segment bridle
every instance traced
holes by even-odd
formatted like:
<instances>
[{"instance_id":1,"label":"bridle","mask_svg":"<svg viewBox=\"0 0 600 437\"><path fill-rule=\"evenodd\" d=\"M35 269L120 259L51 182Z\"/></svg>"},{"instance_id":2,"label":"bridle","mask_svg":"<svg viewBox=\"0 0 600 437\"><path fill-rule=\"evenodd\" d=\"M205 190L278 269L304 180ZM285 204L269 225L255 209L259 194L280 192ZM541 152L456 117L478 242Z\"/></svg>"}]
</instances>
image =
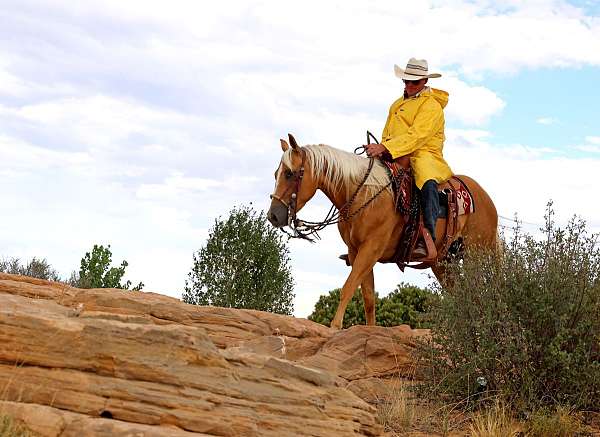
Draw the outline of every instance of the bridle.
<instances>
[{"instance_id":1,"label":"bridle","mask_svg":"<svg viewBox=\"0 0 600 437\"><path fill-rule=\"evenodd\" d=\"M282 203L287 209L288 215L288 221L287 226L294 232L290 233L282 227L281 231L285 233L291 238L299 238L314 242L311 236L314 235L316 239L320 239L318 232L330 225L336 224L342 221L349 221L367 206L392 184L392 180L383 187L361 206L351 213L349 212L359 192L366 182L372 170L375 158L370 157L369 165L365 175L349 200L338 210L335 205L332 205L325 218L319 222L304 221L297 218L297 200L300 187L304 174L304 168L306 157L306 152L301 146L299 149L302 158L299 170L293 172L294 183L288 187L281 197L274 194L269 195L271 199L275 199ZM353 151L358 155L366 153L366 147L360 146ZM370 144L371 138L378 142L372 133L367 130L367 144ZM289 203L283 200L290 191L293 190Z\"/></svg>"},{"instance_id":2,"label":"bridle","mask_svg":"<svg viewBox=\"0 0 600 437\"><path fill-rule=\"evenodd\" d=\"M294 230L297 229L296 222L298 221L296 217L297 215L297 200L298 194L305 170L304 165L306 158L306 153L304 149L300 147L299 149L301 156L301 164L299 170L293 172L292 175L294 183L288 187L281 197L273 193L269 198L277 200L283 204L288 209L288 221L287 225ZM294 190L291 195L289 203L284 200L290 190Z\"/></svg>"}]
</instances>

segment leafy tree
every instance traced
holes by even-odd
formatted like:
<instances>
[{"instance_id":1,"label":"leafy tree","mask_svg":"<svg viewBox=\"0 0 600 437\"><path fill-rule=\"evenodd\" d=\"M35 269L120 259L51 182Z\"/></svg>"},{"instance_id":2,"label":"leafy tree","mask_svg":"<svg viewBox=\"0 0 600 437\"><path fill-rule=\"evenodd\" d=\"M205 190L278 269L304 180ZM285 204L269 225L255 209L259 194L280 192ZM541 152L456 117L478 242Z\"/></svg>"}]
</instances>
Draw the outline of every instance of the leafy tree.
<instances>
[{"instance_id":1,"label":"leafy tree","mask_svg":"<svg viewBox=\"0 0 600 437\"><path fill-rule=\"evenodd\" d=\"M327 295L321 295L318 300L312 313L308 317L309 320L329 326L335 315L340 298L341 288L332 289ZM366 324L364 308L364 304L360 289L359 287L355 292L346 309L343 321L343 328L347 328L354 325ZM376 293L376 306L379 301L378 295Z\"/></svg>"},{"instance_id":2,"label":"leafy tree","mask_svg":"<svg viewBox=\"0 0 600 437\"><path fill-rule=\"evenodd\" d=\"M376 310L376 316L378 324L382 326L393 326L401 324L407 324L414 328L426 328L430 326L423 316L430 310L433 302L437 299L437 295L428 289L424 289L416 286L405 283L397 284L396 289L380 300Z\"/></svg>"},{"instance_id":3,"label":"leafy tree","mask_svg":"<svg viewBox=\"0 0 600 437\"><path fill-rule=\"evenodd\" d=\"M183 301L191 304L254 309L284 314L291 314L293 310L293 281L289 264L289 250L283 236L267 222L264 213L258 213L250 206L234 207L227 219L218 218L209 233L208 242L193 257L193 265L186 281L183 296Z\"/></svg>"},{"instance_id":4,"label":"leafy tree","mask_svg":"<svg viewBox=\"0 0 600 437\"><path fill-rule=\"evenodd\" d=\"M16 257L0 260L0 272L14 274L55 281L60 281L60 278L57 272L52 267L45 258L39 258L33 257L30 261L23 265L20 259Z\"/></svg>"},{"instance_id":5,"label":"leafy tree","mask_svg":"<svg viewBox=\"0 0 600 437\"><path fill-rule=\"evenodd\" d=\"M110 288L125 289L129 290L131 286L131 280L121 284L128 262L124 260L119 267L111 267L112 257L112 253L109 245L105 247L101 245L94 245L92 252L87 252L81 261L81 265L78 275L74 272L70 278L69 283L80 288ZM142 289L144 285L141 281L131 291L138 291Z\"/></svg>"},{"instance_id":6,"label":"leafy tree","mask_svg":"<svg viewBox=\"0 0 600 437\"><path fill-rule=\"evenodd\" d=\"M401 282L389 295L381 298L375 292L376 308L376 323L380 326L394 326L402 324L409 324L412 328L428 327L422 315L428 311L435 296L431 291ZM341 289L337 288L320 297L313 312L308 319L328 326L335 315L340 298ZM366 323L363 300L359 287L356 291L348 305L344 317L343 328Z\"/></svg>"}]
</instances>

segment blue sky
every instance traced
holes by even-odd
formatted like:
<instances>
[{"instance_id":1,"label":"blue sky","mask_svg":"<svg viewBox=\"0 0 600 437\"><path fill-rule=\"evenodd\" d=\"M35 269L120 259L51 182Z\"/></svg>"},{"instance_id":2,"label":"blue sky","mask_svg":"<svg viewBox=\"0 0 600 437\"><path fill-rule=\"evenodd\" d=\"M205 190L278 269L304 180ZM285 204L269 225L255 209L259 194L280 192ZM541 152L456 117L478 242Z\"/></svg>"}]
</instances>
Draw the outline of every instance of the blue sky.
<instances>
[{"instance_id":1,"label":"blue sky","mask_svg":"<svg viewBox=\"0 0 600 437\"><path fill-rule=\"evenodd\" d=\"M390 104L402 93L402 84L393 74L393 63L403 66L410 56L429 59L431 69L444 75L430 84L449 91L445 154L454 171L474 176L492 196L501 215L517 214L529 223L541 222L546 201L553 198L561 223L575 212L588 220L592 229L600 230L600 209L590 201L600 163L599 93L600 65L600 23L598 2L452 0L411 2L342 0L293 2L272 0L207 2L192 1L57 1L5 0L0 11L0 194L3 204L0 225L0 256L46 257L65 277L78 267L81 256L95 244L111 244L116 260L129 260L128 279L145 282L147 289L179 297L195 251L201 247L215 218L228 212L236 204L253 203L258 208L267 207L280 154L279 139L292 131L301 144L326 143L349 151L362 142L367 128L380 136ZM320 295L342 284L348 271L335 257L346 250L334 229L317 246L292 241L292 263L297 282L296 314L306 316ZM384 295L402 280L424 285L431 281L426 272L402 275L391 266L376 267L376 289ZM318 195L302 212L303 217L318 219L328 210L327 200Z\"/></svg>"},{"instance_id":2,"label":"blue sky","mask_svg":"<svg viewBox=\"0 0 600 437\"><path fill-rule=\"evenodd\" d=\"M567 153L573 153L572 145L584 144L586 136L600 136L600 128L598 124L600 95L600 87L598 83L600 76L600 67L583 67L581 68L567 68L527 70L510 77L502 76L485 79L486 86L495 91L507 104L501 114L492 118L487 128L494 133L493 138L495 142L507 144L514 143L522 143L534 146L554 148Z\"/></svg>"}]
</instances>

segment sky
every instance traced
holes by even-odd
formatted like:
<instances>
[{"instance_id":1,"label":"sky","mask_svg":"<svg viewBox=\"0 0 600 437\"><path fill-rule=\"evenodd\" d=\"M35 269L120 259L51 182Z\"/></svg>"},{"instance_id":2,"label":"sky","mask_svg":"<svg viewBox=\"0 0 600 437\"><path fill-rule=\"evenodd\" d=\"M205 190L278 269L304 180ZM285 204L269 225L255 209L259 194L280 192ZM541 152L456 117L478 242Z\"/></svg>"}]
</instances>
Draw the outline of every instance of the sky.
<instances>
[{"instance_id":1,"label":"sky","mask_svg":"<svg viewBox=\"0 0 600 437\"><path fill-rule=\"evenodd\" d=\"M127 279L145 282L145 289L180 298L194 252L203 246L215 219L225 216L236 205L251 204L258 209L268 208L274 172L282 155L278 140L292 132L300 144L324 143L349 151L364 143L366 129L380 137L390 104L402 94L402 82L393 75L393 64L403 67L411 56L428 59L431 70L444 76L429 83L450 93L446 114L445 156L455 173L473 176L491 195L506 227L516 213L532 233L542 224L546 202L553 200L559 225L575 214L586 220L591 231L600 230L596 176L600 170L600 1L595 0L463 1L253 1L65 1L2 0L0 16L0 257L45 257L64 278L79 267L80 258L95 244L111 245L115 261L128 260ZM341 286L350 270L336 257L346 250L335 228L328 230L318 243L290 241L292 267L296 283L295 314L305 318L320 295ZM376 291L385 296L403 281L425 286L433 280L428 271L402 273L392 265L377 265L375 271ZM302 211L302 218L321 219L329 206L323 195L317 195Z\"/></svg>"}]
</instances>

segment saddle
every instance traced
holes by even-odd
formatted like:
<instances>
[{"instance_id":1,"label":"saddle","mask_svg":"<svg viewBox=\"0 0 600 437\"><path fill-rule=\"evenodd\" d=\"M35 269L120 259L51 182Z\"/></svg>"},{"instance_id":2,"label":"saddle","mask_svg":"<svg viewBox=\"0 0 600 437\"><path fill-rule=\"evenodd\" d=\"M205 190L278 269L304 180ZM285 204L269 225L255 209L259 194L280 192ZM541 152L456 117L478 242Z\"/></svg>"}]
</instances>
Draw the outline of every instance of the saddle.
<instances>
[{"instance_id":1,"label":"saddle","mask_svg":"<svg viewBox=\"0 0 600 437\"><path fill-rule=\"evenodd\" d=\"M393 161L390 156L383 156L382 161L386 166L391 177L396 211L403 216L405 225L394 256L384 262L388 263L395 262L402 271L407 267L421 269L428 268L441 261L447 260L461 255L463 248L462 238L457 236L458 216L474 212L474 205L473 198L468 188L460 178L453 176L447 181L438 185L440 212L438 218L446 218L446 228L439 249L437 249L429 232L424 225L420 199L420 193L415 184L413 174L408 156L400 157ZM413 260L413 251L420 238L424 241L427 252L426 257ZM419 264L408 264L417 260Z\"/></svg>"}]
</instances>

